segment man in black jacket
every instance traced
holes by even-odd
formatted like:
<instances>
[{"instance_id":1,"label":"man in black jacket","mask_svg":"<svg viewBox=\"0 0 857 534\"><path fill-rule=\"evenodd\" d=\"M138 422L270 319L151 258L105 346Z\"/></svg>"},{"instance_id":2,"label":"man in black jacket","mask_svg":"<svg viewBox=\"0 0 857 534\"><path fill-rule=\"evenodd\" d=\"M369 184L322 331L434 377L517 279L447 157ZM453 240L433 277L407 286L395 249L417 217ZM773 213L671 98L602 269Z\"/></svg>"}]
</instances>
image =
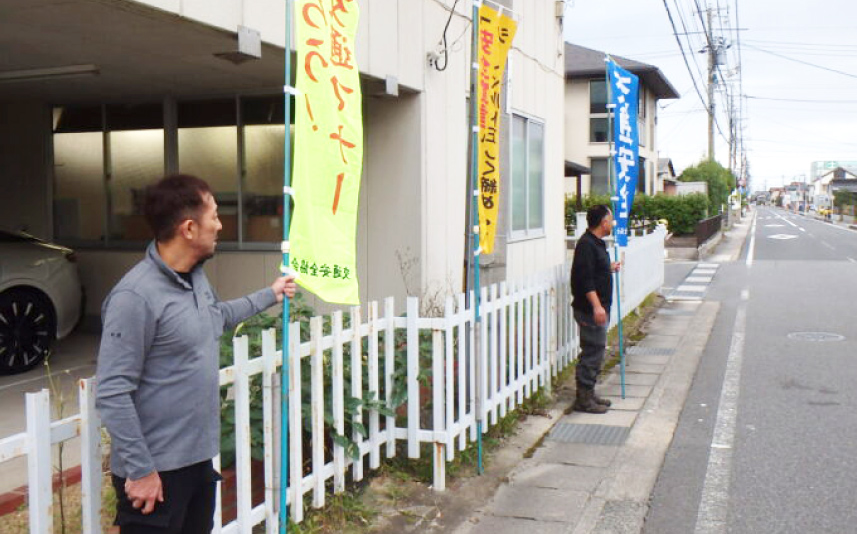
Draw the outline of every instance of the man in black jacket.
<instances>
[{"instance_id":1,"label":"man in black jacket","mask_svg":"<svg viewBox=\"0 0 857 534\"><path fill-rule=\"evenodd\" d=\"M610 209L602 204L590 208L587 213L587 230L578 241L575 247L571 274L572 304L575 321L579 324L581 352L576 369L577 393L574 410L590 413L603 414L612 403L595 395L594 388L603 363L613 290L612 273L619 270L620 262L612 262L603 239L612 232L613 218Z\"/></svg>"}]
</instances>

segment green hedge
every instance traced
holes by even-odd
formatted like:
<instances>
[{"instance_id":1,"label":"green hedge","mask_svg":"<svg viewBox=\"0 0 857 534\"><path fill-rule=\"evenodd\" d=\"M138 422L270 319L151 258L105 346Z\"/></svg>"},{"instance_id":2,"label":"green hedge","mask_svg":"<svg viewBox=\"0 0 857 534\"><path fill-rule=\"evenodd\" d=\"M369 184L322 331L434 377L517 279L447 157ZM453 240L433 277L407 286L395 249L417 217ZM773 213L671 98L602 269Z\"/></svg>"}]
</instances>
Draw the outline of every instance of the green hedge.
<instances>
[{"instance_id":1,"label":"green hedge","mask_svg":"<svg viewBox=\"0 0 857 534\"><path fill-rule=\"evenodd\" d=\"M653 221L663 219L667 221L669 231L674 234L681 235L693 234L697 223L707 217L708 205L708 197L700 192L688 195L670 196L661 194L653 196L639 194L635 196L634 204L632 210L632 223L639 223L645 221ZM591 195L583 197L582 202L584 211L593 205L600 204L611 205L609 195ZM575 225L576 199L573 195L566 199L566 226L571 227Z\"/></svg>"}]
</instances>

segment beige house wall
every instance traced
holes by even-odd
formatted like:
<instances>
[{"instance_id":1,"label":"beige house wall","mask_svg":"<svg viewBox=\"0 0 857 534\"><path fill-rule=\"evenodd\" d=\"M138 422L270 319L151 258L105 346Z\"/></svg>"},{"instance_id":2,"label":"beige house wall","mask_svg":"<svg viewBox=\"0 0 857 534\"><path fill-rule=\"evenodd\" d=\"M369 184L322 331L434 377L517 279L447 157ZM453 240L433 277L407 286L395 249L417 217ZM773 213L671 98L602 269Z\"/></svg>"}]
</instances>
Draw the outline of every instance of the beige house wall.
<instances>
[{"instance_id":1,"label":"beige house wall","mask_svg":"<svg viewBox=\"0 0 857 534\"><path fill-rule=\"evenodd\" d=\"M565 81L564 95L565 99L565 159L589 167L593 158L606 158L609 154L609 143L595 143L589 141L589 79L574 79ZM646 193L651 194L663 191L663 180L657 176L657 101L650 91L646 91L645 103L647 112L644 127L646 131L646 145L639 148L639 156L646 159L646 174L647 178ZM576 193L576 180L572 178L565 178L565 194L571 195ZM590 176L582 176L582 189L584 196L590 192Z\"/></svg>"}]
</instances>

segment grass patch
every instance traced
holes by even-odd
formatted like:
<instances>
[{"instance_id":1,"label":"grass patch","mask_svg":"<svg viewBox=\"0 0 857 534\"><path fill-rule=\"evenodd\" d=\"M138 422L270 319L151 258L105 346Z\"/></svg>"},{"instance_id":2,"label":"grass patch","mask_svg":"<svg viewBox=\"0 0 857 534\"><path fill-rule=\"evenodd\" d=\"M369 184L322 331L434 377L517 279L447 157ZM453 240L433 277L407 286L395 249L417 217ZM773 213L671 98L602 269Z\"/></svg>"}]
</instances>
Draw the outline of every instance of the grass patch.
<instances>
[{"instance_id":1,"label":"grass patch","mask_svg":"<svg viewBox=\"0 0 857 534\"><path fill-rule=\"evenodd\" d=\"M318 534L331 532L344 533L350 533L363 532L372 522L379 513L362 500L364 489L354 488L338 494L326 496L325 505L322 509L312 509L307 505L303 521L299 523L289 522L289 532L296 534Z\"/></svg>"}]
</instances>

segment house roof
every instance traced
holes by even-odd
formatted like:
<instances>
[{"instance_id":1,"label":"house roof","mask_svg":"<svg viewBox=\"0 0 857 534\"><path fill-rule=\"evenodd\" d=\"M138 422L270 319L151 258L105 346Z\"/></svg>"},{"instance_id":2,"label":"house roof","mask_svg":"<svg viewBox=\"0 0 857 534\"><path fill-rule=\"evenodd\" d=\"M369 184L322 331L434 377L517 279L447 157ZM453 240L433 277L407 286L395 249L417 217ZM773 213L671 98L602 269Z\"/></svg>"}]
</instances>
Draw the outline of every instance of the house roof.
<instances>
[{"instance_id":1,"label":"house roof","mask_svg":"<svg viewBox=\"0 0 857 534\"><path fill-rule=\"evenodd\" d=\"M565 42L565 74L567 79L596 78L605 78L605 52L595 50ZM651 90L658 99L670 99L679 98L679 94L663 74L658 67L618 56L611 56L619 65L640 77L643 84Z\"/></svg>"},{"instance_id":2,"label":"house roof","mask_svg":"<svg viewBox=\"0 0 857 534\"><path fill-rule=\"evenodd\" d=\"M676 174L672 162L671 158L658 158L658 174L667 173L671 176L675 176Z\"/></svg>"}]
</instances>

